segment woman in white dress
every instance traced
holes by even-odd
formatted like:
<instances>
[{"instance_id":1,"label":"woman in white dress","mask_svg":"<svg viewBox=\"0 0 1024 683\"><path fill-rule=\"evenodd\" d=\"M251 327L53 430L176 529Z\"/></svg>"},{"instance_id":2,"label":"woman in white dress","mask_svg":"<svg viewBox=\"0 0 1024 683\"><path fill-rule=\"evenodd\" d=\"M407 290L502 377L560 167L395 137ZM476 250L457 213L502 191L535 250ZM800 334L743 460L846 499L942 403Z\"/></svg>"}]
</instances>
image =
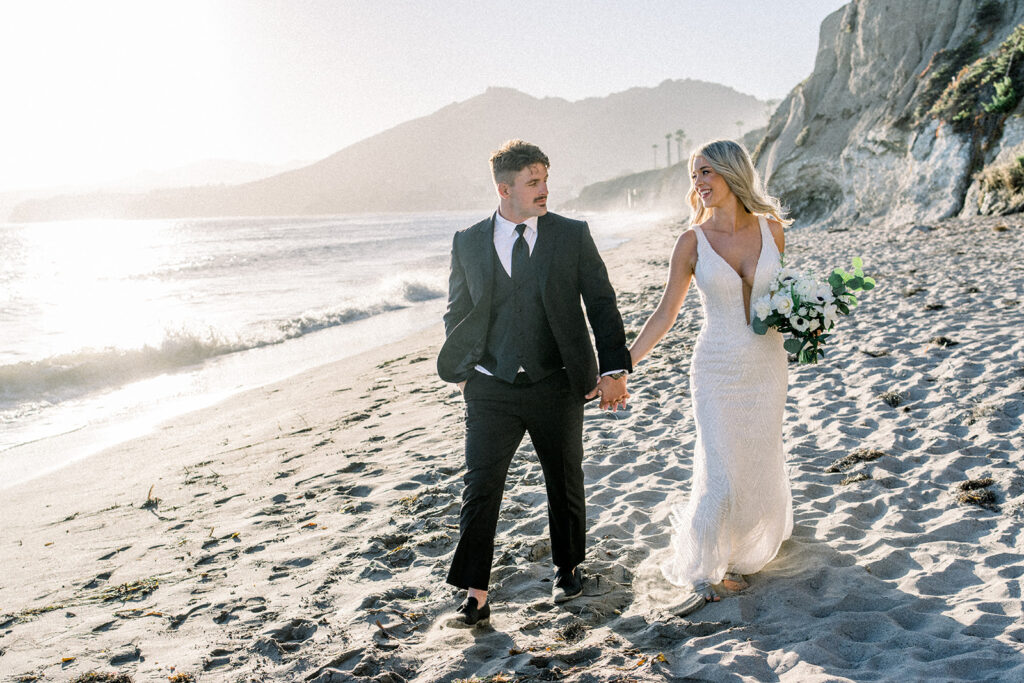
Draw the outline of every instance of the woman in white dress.
<instances>
[{"instance_id":1,"label":"woman in white dress","mask_svg":"<svg viewBox=\"0 0 1024 683\"><path fill-rule=\"evenodd\" d=\"M680 610L690 611L718 598L711 585L722 583L727 590L741 590L748 585L742 575L755 573L775 557L782 542L791 535L793 523L791 496L782 447L782 424L787 388L787 359L781 335L774 330L760 336L751 329L752 303L765 294L777 271L784 246L783 226L787 224L778 200L768 195L746 151L736 142L721 140L708 143L692 153L689 160L692 185L687 197L694 216L691 227L679 237L673 249L667 285L658 306L630 348L634 368L672 327L687 293L692 277L697 282L704 318L691 360L690 385L696 429L690 497L684 504L673 506L671 555L660 567L668 582L692 591Z\"/></svg>"}]
</instances>

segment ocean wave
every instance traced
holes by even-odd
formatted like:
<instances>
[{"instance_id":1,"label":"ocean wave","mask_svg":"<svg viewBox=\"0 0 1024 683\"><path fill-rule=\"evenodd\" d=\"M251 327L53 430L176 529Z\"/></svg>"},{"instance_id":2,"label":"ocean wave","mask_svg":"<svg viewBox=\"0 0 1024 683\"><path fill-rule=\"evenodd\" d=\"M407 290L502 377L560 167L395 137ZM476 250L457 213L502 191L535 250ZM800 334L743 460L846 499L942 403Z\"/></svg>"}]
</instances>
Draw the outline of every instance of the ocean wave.
<instances>
[{"instance_id":1,"label":"ocean wave","mask_svg":"<svg viewBox=\"0 0 1024 683\"><path fill-rule=\"evenodd\" d=\"M97 391L112 389L135 381L193 367L217 357L279 344L319 331L353 322L441 297L444 293L432 285L414 279L397 279L381 289L386 293L375 300L361 302L335 309L312 311L285 320L269 321L259 327L261 331L247 335L229 334L212 329L200 331L181 330L167 331L160 343L132 349L114 348L80 350L39 360L0 365L0 406L7 408L30 402L56 403Z\"/></svg>"},{"instance_id":2,"label":"ocean wave","mask_svg":"<svg viewBox=\"0 0 1024 683\"><path fill-rule=\"evenodd\" d=\"M414 303L422 302L442 297L447 293L444 291L426 284L414 281L402 282L401 289L401 295L407 301Z\"/></svg>"}]
</instances>

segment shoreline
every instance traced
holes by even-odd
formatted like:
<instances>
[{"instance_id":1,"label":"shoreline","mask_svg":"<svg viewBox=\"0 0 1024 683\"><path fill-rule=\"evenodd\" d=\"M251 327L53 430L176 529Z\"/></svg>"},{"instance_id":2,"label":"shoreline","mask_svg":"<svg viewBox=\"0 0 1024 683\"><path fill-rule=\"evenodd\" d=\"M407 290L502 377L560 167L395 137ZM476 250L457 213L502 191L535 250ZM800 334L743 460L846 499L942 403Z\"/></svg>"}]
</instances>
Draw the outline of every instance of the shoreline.
<instances>
[{"instance_id":1,"label":"shoreline","mask_svg":"<svg viewBox=\"0 0 1024 683\"><path fill-rule=\"evenodd\" d=\"M219 389L208 388L198 393L185 393L160 400L148 400L131 413L124 412L98 417L67 431L40 437L0 450L0 491L37 479L135 439L146 437L174 420L195 412L207 410L241 395L293 379L329 366L355 359L378 348L400 344L405 340L412 339L437 323L423 323L424 313L411 307L383 313L385 327L391 331L404 322L414 324L414 331L402 330L396 334L402 335L380 346L369 345L371 326L382 322L369 318L349 323L350 327L329 328L293 341L314 352L320 352L334 338L363 349L349 355L298 370L282 377L257 381L236 379L223 369L225 365L244 363L244 359L225 356L214 360L215 365L183 370L171 376L174 382L221 385ZM131 384L90 400L94 402L130 389ZM291 357L288 361L293 366L301 348L288 350ZM247 354L265 354L268 349L261 348L241 352ZM160 382L164 376L156 376L138 382ZM257 362L263 366L263 375L268 361L262 359ZM75 453L69 458L57 453Z\"/></svg>"},{"instance_id":2,"label":"shoreline","mask_svg":"<svg viewBox=\"0 0 1024 683\"><path fill-rule=\"evenodd\" d=\"M797 267L846 266L857 253L880 284L841 325L831 352L819 366L792 366L784 432L796 517L794 536L747 590L681 619L662 609L673 596L656 577L657 556L668 545L668 507L687 495L693 433L687 386L689 347L700 324L699 299L692 291L673 330L630 379L631 410L613 414L587 407L585 429L588 542L584 595L560 607L550 605L550 558L541 472L527 440L512 464L503 504L492 576L492 627L474 632L439 628L439 615L455 606L456 590L442 583L457 532L461 476L461 397L433 373L441 328L241 394L35 481L8 489L3 497L5 578L0 587L0 663L13 674L68 679L90 671L121 671L141 681L186 672L197 680L438 681L502 674L519 681L551 676L587 680L737 677L742 680L858 680L896 675L915 679L1024 676L1024 631L1019 594L1024 562L1013 544L1024 526L1021 413L1022 310L1024 221L1012 218L940 221L923 230L884 225L858 226L843 235L790 231L787 253ZM636 331L660 298L671 246L684 225L664 222L604 255L628 330ZM992 494L995 508L958 502L960 482L970 479ZM862 448L881 453L831 472L828 467Z\"/></svg>"},{"instance_id":3,"label":"shoreline","mask_svg":"<svg viewBox=\"0 0 1024 683\"><path fill-rule=\"evenodd\" d=\"M291 379L306 372L354 357L379 345L379 328L383 328L387 345L416 337L420 331L440 320L443 307L443 296L440 304L437 300L423 302L329 328L275 345L259 347L210 359L199 366L136 379L123 385L55 407L56 412L39 425L30 439L0 450L0 490L41 477L133 439L143 437L182 415L209 408L241 393ZM591 213L591 218L603 222L601 240L606 246L602 253L612 253L655 222L651 214L640 214L630 217L626 214ZM353 347L358 350L343 357L309 364L299 358L334 355L332 349ZM102 406L111 402L120 407L112 412L103 412ZM272 368L279 363L289 367L285 376ZM427 323L424 310L438 309ZM52 424L62 424L61 431L50 433ZM148 390L157 392L151 397L147 397ZM154 386L152 390L140 389L144 386ZM257 379L249 379L255 371Z\"/></svg>"}]
</instances>

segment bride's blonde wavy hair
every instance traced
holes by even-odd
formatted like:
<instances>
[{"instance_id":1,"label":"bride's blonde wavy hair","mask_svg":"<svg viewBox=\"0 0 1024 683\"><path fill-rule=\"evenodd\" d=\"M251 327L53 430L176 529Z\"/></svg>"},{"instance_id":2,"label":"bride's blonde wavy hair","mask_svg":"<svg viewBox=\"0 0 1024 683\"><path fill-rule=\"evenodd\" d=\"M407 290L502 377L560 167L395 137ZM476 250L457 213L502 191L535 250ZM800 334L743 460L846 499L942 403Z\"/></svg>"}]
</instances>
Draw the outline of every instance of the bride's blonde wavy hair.
<instances>
[{"instance_id":1,"label":"bride's blonde wavy hair","mask_svg":"<svg viewBox=\"0 0 1024 683\"><path fill-rule=\"evenodd\" d=\"M715 140L706 143L690 154L688 166L691 174L691 186L686 198L693 215L692 224L701 224L711 216L712 211L702 205L693 181L694 159L698 156L703 156L711 166L715 172L722 176L733 193L739 200L748 213L759 214L772 218L787 227L794 221L785 217L785 212L778 198L769 195L746 150L739 144L731 140Z\"/></svg>"}]
</instances>

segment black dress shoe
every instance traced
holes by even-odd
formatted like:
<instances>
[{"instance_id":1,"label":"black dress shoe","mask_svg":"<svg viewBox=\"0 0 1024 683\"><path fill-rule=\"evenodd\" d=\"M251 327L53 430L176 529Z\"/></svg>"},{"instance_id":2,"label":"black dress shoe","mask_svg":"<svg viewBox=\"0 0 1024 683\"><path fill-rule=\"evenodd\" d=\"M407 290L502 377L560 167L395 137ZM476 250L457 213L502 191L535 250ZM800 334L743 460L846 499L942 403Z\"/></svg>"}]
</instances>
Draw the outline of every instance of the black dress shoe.
<instances>
[{"instance_id":1,"label":"black dress shoe","mask_svg":"<svg viewBox=\"0 0 1024 683\"><path fill-rule=\"evenodd\" d=\"M478 602L476 598L469 597L458 607L455 614L448 620L447 625L451 627L462 628L471 627L477 625L485 625L489 622L490 610L490 603L486 603L482 608L478 608Z\"/></svg>"},{"instance_id":2,"label":"black dress shoe","mask_svg":"<svg viewBox=\"0 0 1024 683\"><path fill-rule=\"evenodd\" d=\"M557 571L552 593L553 600L556 604L565 602L582 594L583 590L582 573L578 566L568 573L560 567Z\"/></svg>"}]
</instances>

